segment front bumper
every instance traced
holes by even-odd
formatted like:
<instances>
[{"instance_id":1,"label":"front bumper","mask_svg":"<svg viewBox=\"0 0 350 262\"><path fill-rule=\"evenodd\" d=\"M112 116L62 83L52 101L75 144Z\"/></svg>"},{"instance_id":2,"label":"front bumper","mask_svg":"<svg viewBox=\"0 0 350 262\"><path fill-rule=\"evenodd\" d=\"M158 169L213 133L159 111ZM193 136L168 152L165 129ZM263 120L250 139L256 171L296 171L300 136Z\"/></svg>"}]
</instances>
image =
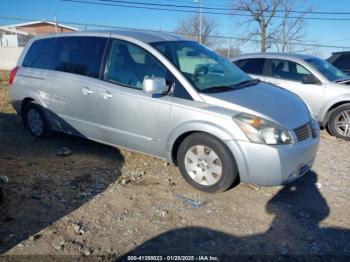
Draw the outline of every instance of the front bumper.
<instances>
[{"instance_id":1,"label":"front bumper","mask_svg":"<svg viewBox=\"0 0 350 262\"><path fill-rule=\"evenodd\" d=\"M274 186L286 184L295 180L307 173L311 168L314 162L316 156L319 143L319 132L317 138L311 138L304 141L289 145L276 145L274 146L262 144L258 144L245 141L226 141L236 160L240 175L241 182L249 183L264 186Z\"/></svg>"}]
</instances>

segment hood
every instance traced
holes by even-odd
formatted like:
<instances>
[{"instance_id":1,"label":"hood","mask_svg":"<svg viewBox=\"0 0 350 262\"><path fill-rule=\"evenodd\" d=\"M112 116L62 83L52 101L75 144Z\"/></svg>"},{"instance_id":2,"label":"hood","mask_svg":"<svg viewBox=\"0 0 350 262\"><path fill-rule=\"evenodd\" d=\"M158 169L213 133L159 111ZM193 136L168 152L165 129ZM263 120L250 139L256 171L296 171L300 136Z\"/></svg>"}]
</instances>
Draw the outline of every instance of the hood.
<instances>
[{"instance_id":1,"label":"hood","mask_svg":"<svg viewBox=\"0 0 350 262\"><path fill-rule=\"evenodd\" d=\"M279 87L261 82L253 86L250 86L226 92L214 93L200 93L201 97L209 104L234 110L238 112L243 112L256 115L272 121L288 129L294 129L310 121L310 114L306 105L298 96L290 92Z\"/></svg>"}]
</instances>

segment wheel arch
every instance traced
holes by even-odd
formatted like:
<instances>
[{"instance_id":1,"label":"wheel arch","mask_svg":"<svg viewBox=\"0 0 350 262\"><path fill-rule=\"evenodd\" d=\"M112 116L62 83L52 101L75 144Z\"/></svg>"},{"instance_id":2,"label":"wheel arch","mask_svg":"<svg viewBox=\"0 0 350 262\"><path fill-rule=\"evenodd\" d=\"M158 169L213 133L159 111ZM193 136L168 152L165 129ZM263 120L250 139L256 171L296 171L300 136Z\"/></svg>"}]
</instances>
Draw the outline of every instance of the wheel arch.
<instances>
[{"instance_id":1,"label":"wheel arch","mask_svg":"<svg viewBox=\"0 0 350 262\"><path fill-rule=\"evenodd\" d=\"M39 93L41 92L36 92L32 90L24 90L23 94L22 95L18 101L18 114L21 115L25 106L30 102L33 102L43 107L44 108L46 108L45 103L41 94Z\"/></svg>"},{"instance_id":2,"label":"wheel arch","mask_svg":"<svg viewBox=\"0 0 350 262\"><path fill-rule=\"evenodd\" d=\"M18 113L21 115L23 114L25 106L29 103L31 102L35 102L36 104L36 102L33 98L29 97L27 97L23 99L21 105L21 109L19 110L22 110Z\"/></svg>"},{"instance_id":3,"label":"wheel arch","mask_svg":"<svg viewBox=\"0 0 350 262\"><path fill-rule=\"evenodd\" d=\"M177 165L177 152L181 143L183 142L185 138L194 133L204 133L209 135L219 140L224 143L225 140L232 140L233 138L228 131L215 125L211 123L199 122L195 123L187 123L182 125L174 130L169 136L168 141L166 148L167 153L167 160L172 164Z\"/></svg>"},{"instance_id":4,"label":"wheel arch","mask_svg":"<svg viewBox=\"0 0 350 262\"><path fill-rule=\"evenodd\" d=\"M325 128L327 126L328 122L333 111L334 110L337 108L346 104L349 104L350 106L350 97L349 100L345 100L339 101L331 105L328 109L325 114L324 121L323 119L322 124Z\"/></svg>"}]
</instances>

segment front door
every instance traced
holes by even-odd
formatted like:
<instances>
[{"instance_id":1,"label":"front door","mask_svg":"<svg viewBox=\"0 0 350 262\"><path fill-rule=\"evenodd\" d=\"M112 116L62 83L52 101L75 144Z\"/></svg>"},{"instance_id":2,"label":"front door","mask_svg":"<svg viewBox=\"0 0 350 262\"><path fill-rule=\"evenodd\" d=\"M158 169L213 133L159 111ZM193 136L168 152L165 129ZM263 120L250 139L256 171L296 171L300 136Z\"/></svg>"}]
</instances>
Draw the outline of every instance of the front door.
<instances>
[{"instance_id":1,"label":"front door","mask_svg":"<svg viewBox=\"0 0 350 262\"><path fill-rule=\"evenodd\" d=\"M168 136L169 128L169 119L172 97L167 95L161 96L154 96L147 94L142 91L142 82L145 77L160 77L168 79L169 73L159 61L143 49L135 45L128 42L117 40L112 40L108 57L106 61L106 66L104 79L98 87L97 115L101 133L101 139L105 142L143 152L157 156L164 156L165 152L166 140Z\"/></svg>"},{"instance_id":2,"label":"front door","mask_svg":"<svg viewBox=\"0 0 350 262\"><path fill-rule=\"evenodd\" d=\"M321 108L324 94L324 87L318 79L309 71L303 66L293 61L290 61L278 59L268 59L268 66L266 80L268 82L284 88L298 95L307 103L311 110L314 115L317 116Z\"/></svg>"}]
</instances>

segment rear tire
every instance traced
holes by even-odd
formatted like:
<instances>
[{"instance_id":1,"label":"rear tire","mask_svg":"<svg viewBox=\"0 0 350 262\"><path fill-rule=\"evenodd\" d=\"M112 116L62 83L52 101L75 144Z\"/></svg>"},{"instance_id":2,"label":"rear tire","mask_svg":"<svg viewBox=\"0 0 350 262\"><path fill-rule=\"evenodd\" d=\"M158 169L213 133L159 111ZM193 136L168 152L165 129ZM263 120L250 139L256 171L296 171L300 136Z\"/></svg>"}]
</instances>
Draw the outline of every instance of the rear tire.
<instances>
[{"instance_id":1,"label":"rear tire","mask_svg":"<svg viewBox=\"0 0 350 262\"><path fill-rule=\"evenodd\" d=\"M24 124L28 129L30 132L34 137L43 138L50 136L52 132L44 114L41 106L33 102L29 102L29 103L25 105L23 112L22 119Z\"/></svg>"},{"instance_id":2,"label":"rear tire","mask_svg":"<svg viewBox=\"0 0 350 262\"><path fill-rule=\"evenodd\" d=\"M184 140L181 144L177 153L177 159L180 172L187 182L195 188L210 193L223 192L230 188L239 176L236 162L229 149L218 139L208 134L202 133L193 133L184 139Z\"/></svg>"},{"instance_id":3,"label":"rear tire","mask_svg":"<svg viewBox=\"0 0 350 262\"><path fill-rule=\"evenodd\" d=\"M327 125L329 131L332 135L345 140L350 141L350 104L345 104L338 107L332 111Z\"/></svg>"}]
</instances>

